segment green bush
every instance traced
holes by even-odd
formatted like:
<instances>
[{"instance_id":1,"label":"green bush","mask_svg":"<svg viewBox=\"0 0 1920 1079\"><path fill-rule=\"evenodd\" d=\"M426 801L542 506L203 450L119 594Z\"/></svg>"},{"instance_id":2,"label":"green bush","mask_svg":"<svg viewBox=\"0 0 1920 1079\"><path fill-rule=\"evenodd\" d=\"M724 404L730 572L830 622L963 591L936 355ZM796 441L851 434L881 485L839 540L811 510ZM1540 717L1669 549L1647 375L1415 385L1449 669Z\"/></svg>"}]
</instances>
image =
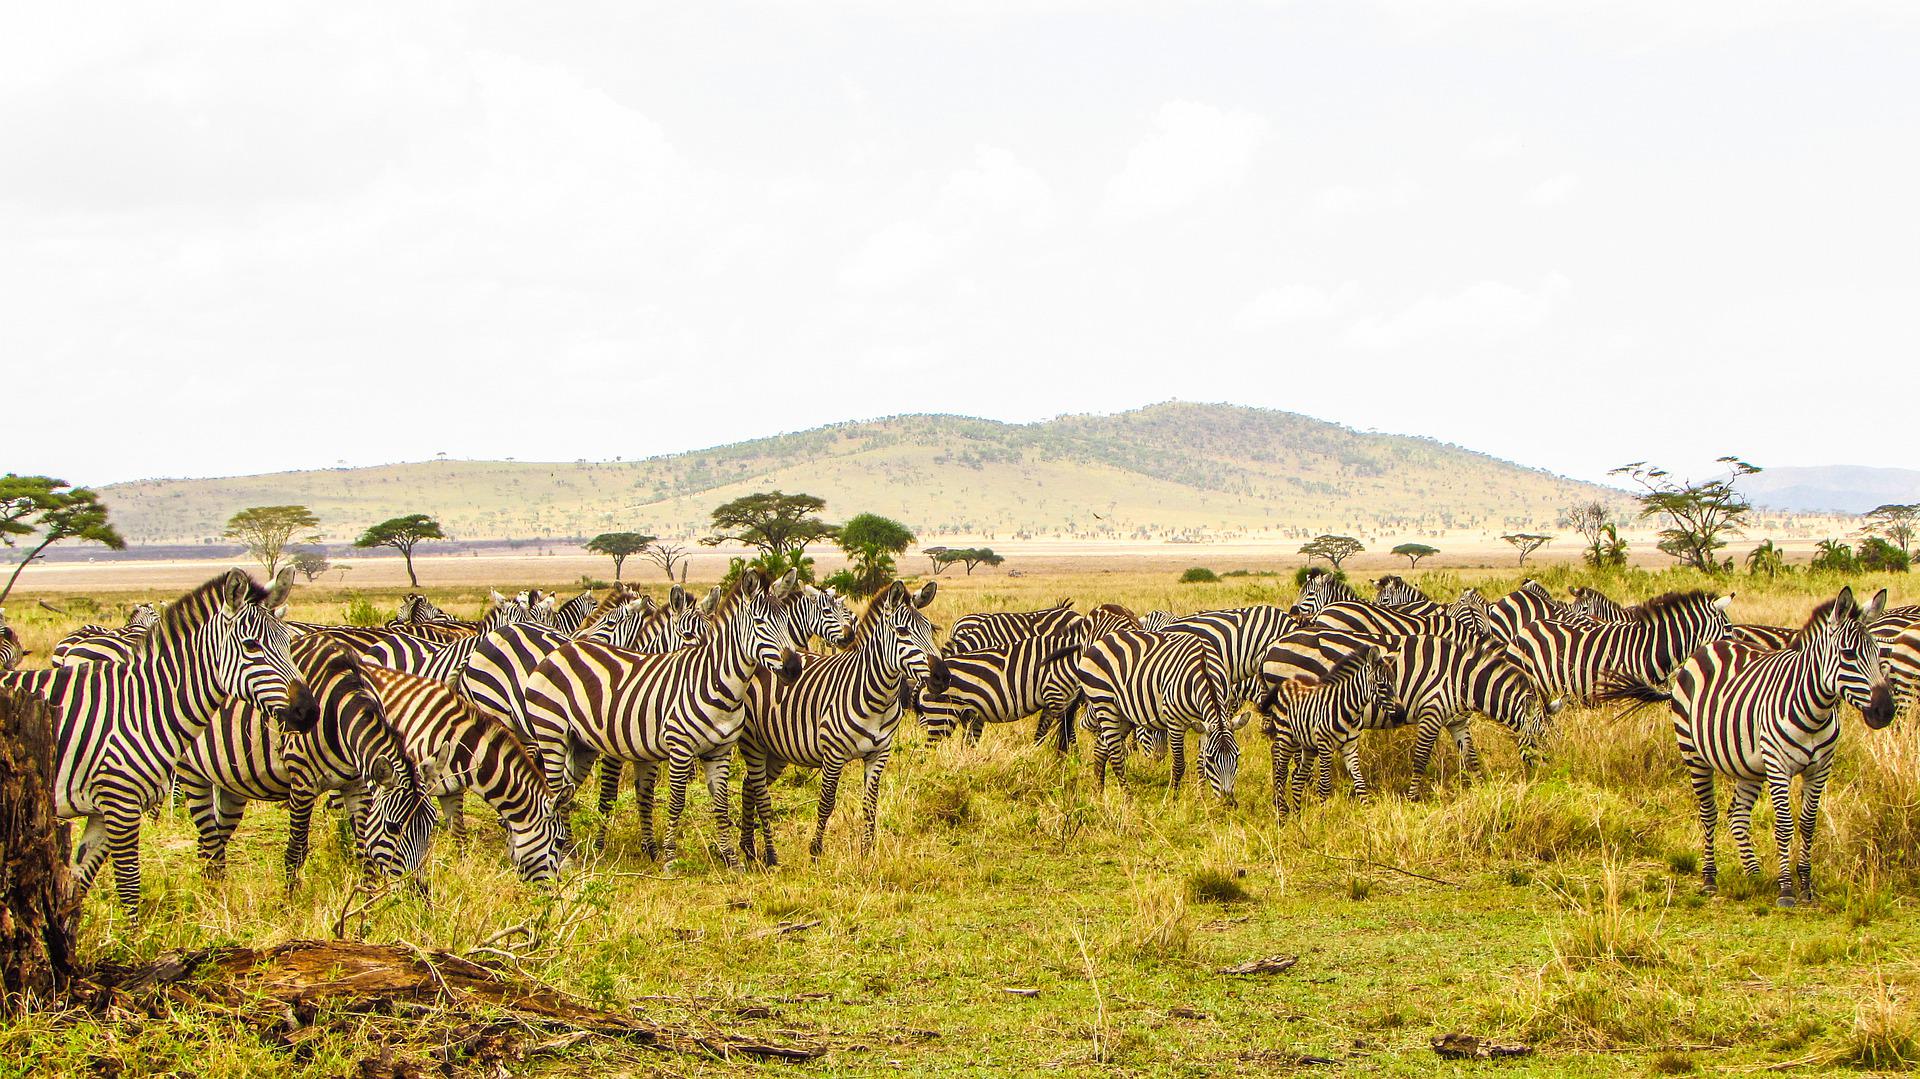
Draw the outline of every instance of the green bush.
<instances>
[{"instance_id":1,"label":"green bush","mask_svg":"<svg viewBox=\"0 0 1920 1079\"><path fill-rule=\"evenodd\" d=\"M1858 553L1857 560L1861 569L1869 571L1896 572L1909 572L1912 557L1907 552L1882 538L1872 537L1863 541Z\"/></svg>"},{"instance_id":2,"label":"green bush","mask_svg":"<svg viewBox=\"0 0 1920 1079\"><path fill-rule=\"evenodd\" d=\"M1196 566L1188 569L1179 577L1180 583L1206 583L1217 582L1220 578L1213 571L1205 567Z\"/></svg>"},{"instance_id":3,"label":"green bush","mask_svg":"<svg viewBox=\"0 0 1920 1079\"><path fill-rule=\"evenodd\" d=\"M352 595L345 610L345 623L352 626L368 627L383 625L394 617L394 613L378 609L367 597L360 595Z\"/></svg>"}]
</instances>

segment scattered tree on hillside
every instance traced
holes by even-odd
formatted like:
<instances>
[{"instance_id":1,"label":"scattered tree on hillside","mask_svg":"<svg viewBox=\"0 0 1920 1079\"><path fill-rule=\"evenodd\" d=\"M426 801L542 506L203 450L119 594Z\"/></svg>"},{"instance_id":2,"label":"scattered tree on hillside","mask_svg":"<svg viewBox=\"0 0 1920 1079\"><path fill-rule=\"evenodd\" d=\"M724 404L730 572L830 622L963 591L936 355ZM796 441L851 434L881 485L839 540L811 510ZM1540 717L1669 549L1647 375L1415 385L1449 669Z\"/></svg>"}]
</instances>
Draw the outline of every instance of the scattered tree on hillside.
<instances>
[{"instance_id":1,"label":"scattered tree on hillside","mask_svg":"<svg viewBox=\"0 0 1920 1079\"><path fill-rule=\"evenodd\" d=\"M1554 537L1546 534L1517 533L1504 535L1501 538L1515 547L1519 554L1519 564L1524 567L1527 557L1541 547L1551 542Z\"/></svg>"},{"instance_id":2,"label":"scattered tree on hillside","mask_svg":"<svg viewBox=\"0 0 1920 1079\"><path fill-rule=\"evenodd\" d=\"M1316 557L1328 559L1337 572L1345 559L1364 550L1364 546L1354 537L1336 535L1321 535L1299 549L1299 553L1309 555L1309 561Z\"/></svg>"},{"instance_id":3,"label":"scattered tree on hillside","mask_svg":"<svg viewBox=\"0 0 1920 1079\"><path fill-rule=\"evenodd\" d=\"M1439 553L1437 548L1421 543L1410 542L1401 544L1393 548L1390 553L1394 555L1409 558L1409 569L1417 567L1418 561L1425 557Z\"/></svg>"},{"instance_id":4,"label":"scattered tree on hillside","mask_svg":"<svg viewBox=\"0 0 1920 1079\"><path fill-rule=\"evenodd\" d=\"M1750 575L1755 576L1764 575L1771 579L1785 570L1784 552L1769 538L1754 548L1745 559Z\"/></svg>"},{"instance_id":5,"label":"scattered tree on hillside","mask_svg":"<svg viewBox=\"0 0 1920 1079\"><path fill-rule=\"evenodd\" d=\"M609 556L614 560L616 569L615 582L620 583L625 560L632 555L645 552L657 537L633 532L600 533L585 544L585 549L591 552Z\"/></svg>"},{"instance_id":6,"label":"scattered tree on hillside","mask_svg":"<svg viewBox=\"0 0 1920 1079\"><path fill-rule=\"evenodd\" d=\"M902 524L889 518L871 513L861 513L850 519L840 527L836 542L849 557L848 590L855 596L872 595L888 584L897 573L893 556L902 552L914 541L914 534Z\"/></svg>"},{"instance_id":7,"label":"scattered tree on hillside","mask_svg":"<svg viewBox=\"0 0 1920 1079\"><path fill-rule=\"evenodd\" d=\"M240 541L253 558L262 564L269 578L276 576L283 557L289 556L288 545L296 542L309 544L318 543L322 537L312 531L319 525L318 517L305 505L251 506L229 517L223 536ZM296 540L295 533L303 533Z\"/></svg>"},{"instance_id":8,"label":"scattered tree on hillside","mask_svg":"<svg viewBox=\"0 0 1920 1079\"><path fill-rule=\"evenodd\" d=\"M356 540L354 546L358 548L392 547L403 553L411 587L419 587L411 556L414 546L420 542L446 539L439 522L424 514L411 514L382 522L371 527Z\"/></svg>"},{"instance_id":9,"label":"scattered tree on hillside","mask_svg":"<svg viewBox=\"0 0 1920 1079\"><path fill-rule=\"evenodd\" d=\"M291 565L310 583L319 576L335 568L321 550L301 550L292 554Z\"/></svg>"},{"instance_id":10,"label":"scattered tree on hillside","mask_svg":"<svg viewBox=\"0 0 1920 1079\"><path fill-rule=\"evenodd\" d=\"M1865 514L1866 525L1865 532L1880 535L1906 553L1912 554L1912 542L1920 528L1920 504L1888 504L1877 507Z\"/></svg>"},{"instance_id":11,"label":"scattered tree on hillside","mask_svg":"<svg viewBox=\"0 0 1920 1079\"><path fill-rule=\"evenodd\" d=\"M1612 522L1612 514L1606 505L1596 500L1570 507L1561 514L1560 527L1569 528L1581 535L1590 549L1599 544Z\"/></svg>"},{"instance_id":12,"label":"scattered tree on hillside","mask_svg":"<svg viewBox=\"0 0 1920 1079\"><path fill-rule=\"evenodd\" d=\"M668 543L654 543L643 552L643 556L661 567L669 581L674 580L674 565L685 560L687 550L683 545ZM682 579L684 580L684 566Z\"/></svg>"},{"instance_id":13,"label":"scattered tree on hillside","mask_svg":"<svg viewBox=\"0 0 1920 1079\"><path fill-rule=\"evenodd\" d=\"M699 541L704 545L712 546L731 541L759 549L766 554L778 556L791 566L810 543L835 536L839 528L820 519L816 514L826 506L823 499L803 493L788 495L777 490L743 496L714 509L710 515L717 532Z\"/></svg>"},{"instance_id":14,"label":"scattered tree on hillside","mask_svg":"<svg viewBox=\"0 0 1920 1079\"><path fill-rule=\"evenodd\" d=\"M940 571L954 564L963 564L969 576L978 565L999 566L1004 562L1004 558L988 547L976 548L942 548L925 549L934 563L934 573L936 577Z\"/></svg>"},{"instance_id":15,"label":"scattered tree on hillside","mask_svg":"<svg viewBox=\"0 0 1920 1079\"><path fill-rule=\"evenodd\" d=\"M70 539L100 543L113 550L123 550L127 544L110 522L107 509L90 488L73 488L64 481L43 476L20 476L10 473L0 478L0 541L10 547L18 545L16 537L38 537L0 590L0 601L5 601L21 572L55 543Z\"/></svg>"},{"instance_id":16,"label":"scattered tree on hillside","mask_svg":"<svg viewBox=\"0 0 1920 1079\"><path fill-rule=\"evenodd\" d=\"M944 546L935 546L923 549L921 553L929 557L932 564L932 575L937 576L946 569L957 563L957 560L943 559L943 556L951 549Z\"/></svg>"},{"instance_id":17,"label":"scattered tree on hillside","mask_svg":"<svg viewBox=\"0 0 1920 1079\"><path fill-rule=\"evenodd\" d=\"M1732 455L1717 459L1730 470L1726 476L1702 482L1677 481L1666 470L1638 461L1610 471L1611 475L1626 475L1644 489L1642 494L1634 496L1641 506L1640 518L1659 517L1665 523L1657 548L1685 564L1710 574L1731 570L1731 558L1723 564L1716 556L1730 536L1741 534L1752 505L1734 490L1738 478L1760 472L1760 468Z\"/></svg>"}]
</instances>

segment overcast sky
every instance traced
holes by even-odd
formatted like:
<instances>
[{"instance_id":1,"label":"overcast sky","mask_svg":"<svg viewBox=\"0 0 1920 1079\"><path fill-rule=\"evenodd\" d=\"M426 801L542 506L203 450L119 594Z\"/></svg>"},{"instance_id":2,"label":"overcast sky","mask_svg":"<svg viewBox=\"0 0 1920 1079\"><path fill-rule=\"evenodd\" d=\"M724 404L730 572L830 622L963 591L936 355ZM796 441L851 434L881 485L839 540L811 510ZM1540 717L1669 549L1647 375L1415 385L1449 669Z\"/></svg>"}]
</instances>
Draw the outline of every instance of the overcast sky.
<instances>
[{"instance_id":1,"label":"overcast sky","mask_svg":"<svg viewBox=\"0 0 1920 1079\"><path fill-rule=\"evenodd\" d=\"M1638 457L1690 468L1730 451L1762 464L1920 464L1912 424L1920 266L1920 4L1738 2L1189 4L1039 2L287 6L250 0L228 6L43 4L13 6L0 39L0 358L6 402L0 467L95 483L154 475L212 475L432 457L631 458L891 412L943 411L1021 421L1181 398L1286 408L1357 427L1433 436L1586 479Z\"/></svg>"}]
</instances>

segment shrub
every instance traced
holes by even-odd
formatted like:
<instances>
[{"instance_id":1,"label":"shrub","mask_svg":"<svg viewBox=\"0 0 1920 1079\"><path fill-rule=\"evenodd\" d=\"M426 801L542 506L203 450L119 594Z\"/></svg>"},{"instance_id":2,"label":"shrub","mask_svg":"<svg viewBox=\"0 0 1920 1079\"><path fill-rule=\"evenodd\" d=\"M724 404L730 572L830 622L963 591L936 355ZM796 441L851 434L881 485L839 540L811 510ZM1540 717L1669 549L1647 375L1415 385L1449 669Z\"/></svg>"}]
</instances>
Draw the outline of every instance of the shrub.
<instances>
[{"instance_id":1,"label":"shrub","mask_svg":"<svg viewBox=\"0 0 1920 1079\"><path fill-rule=\"evenodd\" d=\"M1191 901L1213 903L1233 903L1247 901L1251 894L1233 875L1217 869L1199 869L1190 874L1187 880L1187 894Z\"/></svg>"},{"instance_id":2,"label":"shrub","mask_svg":"<svg viewBox=\"0 0 1920 1079\"><path fill-rule=\"evenodd\" d=\"M1894 572L1909 572L1911 558L1907 552L1882 538L1872 537L1862 542L1857 559L1861 569L1869 571Z\"/></svg>"},{"instance_id":3,"label":"shrub","mask_svg":"<svg viewBox=\"0 0 1920 1079\"><path fill-rule=\"evenodd\" d=\"M1216 582L1220 579L1213 571L1205 567L1190 567L1183 573L1179 579L1181 583L1207 583Z\"/></svg>"},{"instance_id":4,"label":"shrub","mask_svg":"<svg viewBox=\"0 0 1920 1079\"><path fill-rule=\"evenodd\" d=\"M350 598L345 611L345 623L352 626L368 627L383 625L394 616L393 612L387 612L375 607L371 600L364 596L355 595Z\"/></svg>"}]
</instances>

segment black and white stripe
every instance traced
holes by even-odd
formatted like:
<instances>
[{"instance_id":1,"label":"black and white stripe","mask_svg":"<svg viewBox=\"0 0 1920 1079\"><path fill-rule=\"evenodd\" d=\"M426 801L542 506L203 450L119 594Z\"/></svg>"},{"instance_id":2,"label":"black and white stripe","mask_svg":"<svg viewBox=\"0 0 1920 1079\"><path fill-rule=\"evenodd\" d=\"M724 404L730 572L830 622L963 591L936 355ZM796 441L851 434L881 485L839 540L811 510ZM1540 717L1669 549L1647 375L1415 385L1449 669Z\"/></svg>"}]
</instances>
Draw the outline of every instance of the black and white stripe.
<instances>
[{"instance_id":1,"label":"black and white stripe","mask_svg":"<svg viewBox=\"0 0 1920 1079\"><path fill-rule=\"evenodd\" d=\"M1666 594L1646 601L1632 612L1628 621L1604 626L1549 619L1523 622L1507 648L1548 695L1590 702L1612 675L1645 685L1663 685L1694 650L1728 636L1726 610L1732 598L1694 591Z\"/></svg>"},{"instance_id":2,"label":"black and white stripe","mask_svg":"<svg viewBox=\"0 0 1920 1079\"><path fill-rule=\"evenodd\" d=\"M962 652L1006 646L1024 637L1083 632L1082 617L1072 609L1072 600L1064 597L1051 607L1025 612L988 612L967 614L956 619L948 636L945 647L947 651Z\"/></svg>"},{"instance_id":3,"label":"black and white stripe","mask_svg":"<svg viewBox=\"0 0 1920 1079\"><path fill-rule=\"evenodd\" d=\"M1487 624L1494 638L1501 641L1512 641L1524 624L1550 619L1568 620L1572 613L1570 607L1554 598L1549 590L1537 581L1529 578L1513 591L1488 605L1486 612Z\"/></svg>"},{"instance_id":4,"label":"black and white stripe","mask_svg":"<svg viewBox=\"0 0 1920 1079\"><path fill-rule=\"evenodd\" d=\"M1322 609L1334 603L1351 603L1366 602L1334 572L1315 567L1307 570L1295 602L1288 610L1297 620L1310 620Z\"/></svg>"},{"instance_id":5,"label":"black and white stripe","mask_svg":"<svg viewBox=\"0 0 1920 1079\"><path fill-rule=\"evenodd\" d=\"M1293 808L1304 809L1305 789L1310 769L1322 799L1332 796L1332 758L1339 756L1350 774L1356 796L1365 801L1369 795L1358 757L1358 734L1363 727L1386 725L1386 716L1394 706L1392 674L1380 645L1368 643L1333 666L1321 680L1297 679L1291 693L1271 693L1262 704L1270 724L1273 796L1276 814L1284 818Z\"/></svg>"},{"instance_id":6,"label":"black and white stripe","mask_svg":"<svg viewBox=\"0 0 1920 1079\"><path fill-rule=\"evenodd\" d=\"M1080 690L1079 701L1087 708L1090 727L1098 732L1095 766L1097 780L1103 787L1109 767L1124 788L1126 743L1137 729L1147 728L1163 733L1173 750L1173 786L1178 787L1185 774L1185 733L1189 728L1201 733L1199 769L1210 787L1231 805L1240 755L1234 734L1247 720L1233 715L1225 660L1209 638L1200 634L1119 629L1090 640L1074 663Z\"/></svg>"},{"instance_id":7,"label":"black and white stripe","mask_svg":"<svg viewBox=\"0 0 1920 1079\"><path fill-rule=\"evenodd\" d=\"M1006 646L944 655L948 682L943 694L920 691L916 709L933 742L941 741L959 727L965 727L969 740L977 740L984 724L1013 722L1038 712L1042 717L1036 728L1036 743L1054 731L1058 748L1065 750L1073 725L1062 722L1076 689L1073 661L1077 658L1080 645L1065 636L1028 637Z\"/></svg>"}]
</instances>

